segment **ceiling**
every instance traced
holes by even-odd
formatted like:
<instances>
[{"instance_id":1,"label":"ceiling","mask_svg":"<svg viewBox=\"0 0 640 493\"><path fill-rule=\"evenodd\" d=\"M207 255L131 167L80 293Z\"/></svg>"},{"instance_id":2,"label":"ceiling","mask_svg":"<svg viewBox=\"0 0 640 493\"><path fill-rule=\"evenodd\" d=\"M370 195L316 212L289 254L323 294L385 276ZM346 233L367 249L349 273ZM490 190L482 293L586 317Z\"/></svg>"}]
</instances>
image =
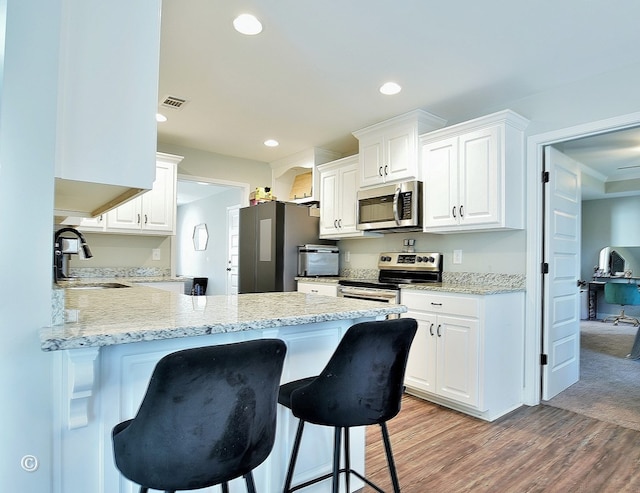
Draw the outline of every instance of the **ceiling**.
<instances>
[{"instance_id":1,"label":"ceiling","mask_svg":"<svg viewBox=\"0 0 640 493\"><path fill-rule=\"evenodd\" d=\"M349 155L357 152L357 142L350 132L419 107L453 123L476 116L488 108L503 109L520 98L639 62L637 20L640 16L640 2L607 2L599 0L538 0L534 2L511 2L504 0L465 3L424 0L363 0L312 2L305 0L163 0L159 98L176 97L188 101L180 109L159 107L169 120L158 125L159 141L268 163L317 146ZM637 163L639 137L626 133L563 145L564 149L603 176L612 176L616 167ZM234 18L247 11L262 20L263 32L255 36L242 36L231 27ZM402 85L402 92L394 96L381 96L377 87L390 79ZM262 144L268 138L278 139L280 147L268 148Z\"/></svg>"}]
</instances>

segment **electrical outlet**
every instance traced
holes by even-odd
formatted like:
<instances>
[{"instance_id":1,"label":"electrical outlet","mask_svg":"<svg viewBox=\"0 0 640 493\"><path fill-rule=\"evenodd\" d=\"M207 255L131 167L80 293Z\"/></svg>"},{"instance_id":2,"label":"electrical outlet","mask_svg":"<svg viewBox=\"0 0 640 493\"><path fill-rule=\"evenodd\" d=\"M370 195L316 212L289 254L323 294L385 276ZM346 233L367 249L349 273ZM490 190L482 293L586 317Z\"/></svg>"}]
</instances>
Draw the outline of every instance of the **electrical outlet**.
<instances>
[{"instance_id":1,"label":"electrical outlet","mask_svg":"<svg viewBox=\"0 0 640 493\"><path fill-rule=\"evenodd\" d=\"M346 263L350 262L350 251L346 251L344 255L344 259Z\"/></svg>"},{"instance_id":2,"label":"electrical outlet","mask_svg":"<svg viewBox=\"0 0 640 493\"><path fill-rule=\"evenodd\" d=\"M453 253L453 264L462 264L462 250L454 250Z\"/></svg>"},{"instance_id":3,"label":"electrical outlet","mask_svg":"<svg viewBox=\"0 0 640 493\"><path fill-rule=\"evenodd\" d=\"M154 261L158 261L161 260L161 251L159 248L156 248L152 249L152 258Z\"/></svg>"}]
</instances>

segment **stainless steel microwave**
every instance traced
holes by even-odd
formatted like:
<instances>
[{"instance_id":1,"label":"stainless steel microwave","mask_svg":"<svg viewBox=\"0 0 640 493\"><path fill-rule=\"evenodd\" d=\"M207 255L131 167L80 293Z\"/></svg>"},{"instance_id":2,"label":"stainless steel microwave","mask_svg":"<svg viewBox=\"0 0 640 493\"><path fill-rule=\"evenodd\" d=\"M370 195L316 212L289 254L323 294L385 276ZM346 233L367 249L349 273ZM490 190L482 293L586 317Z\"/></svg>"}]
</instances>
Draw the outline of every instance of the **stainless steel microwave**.
<instances>
[{"instance_id":1,"label":"stainless steel microwave","mask_svg":"<svg viewBox=\"0 0 640 493\"><path fill-rule=\"evenodd\" d=\"M388 232L401 231L422 231L422 182L414 180L394 184L390 184L359 191L357 195L357 229L365 231L384 231Z\"/></svg>"}]
</instances>

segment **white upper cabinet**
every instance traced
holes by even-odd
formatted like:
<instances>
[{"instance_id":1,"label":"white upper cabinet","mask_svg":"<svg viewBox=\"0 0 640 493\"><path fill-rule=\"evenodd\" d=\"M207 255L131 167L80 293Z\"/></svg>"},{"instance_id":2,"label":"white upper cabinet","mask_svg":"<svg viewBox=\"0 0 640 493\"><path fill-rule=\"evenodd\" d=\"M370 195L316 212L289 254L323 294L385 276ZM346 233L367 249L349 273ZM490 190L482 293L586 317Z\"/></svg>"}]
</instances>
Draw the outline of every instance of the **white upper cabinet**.
<instances>
[{"instance_id":1,"label":"white upper cabinet","mask_svg":"<svg viewBox=\"0 0 640 493\"><path fill-rule=\"evenodd\" d=\"M320 238L336 238L352 236L361 236L356 227L356 212L357 202L356 197L358 186L358 155L348 157L326 164L318 166L318 171L320 178Z\"/></svg>"},{"instance_id":2,"label":"white upper cabinet","mask_svg":"<svg viewBox=\"0 0 640 493\"><path fill-rule=\"evenodd\" d=\"M142 191L151 189L155 174L155 165L157 133L155 117L158 103L158 89L161 0L134 2L127 0L100 1L96 0L63 0L60 51L57 151L55 170L56 184L55 215L96 216Z\"/></svg>"},{"instance_id":3,"label":"white upper cabinet","mask_svg":"<svg viewBox=\"0 0 640 493\"><path fill-rule=\"evenodd\" d=\"M334 239L358 237L380 237L379 233L364 232L357 229L357 194L359 182L359 163L358 156L354 155L321 165L317 168L320 181L320 238L327 239Z\"/></svg>"},{"instance_id":4,"label":"white upper cabinet","mask_svg":"<svg viewBox=\"0 0 640 493\"><path fill-rule=\"evenodd\" d=\"M177 162L171 160L167 154L159 158L156 167L156 177L151 190L131 200L107 213L106 231L111 232L139 232L143 234L175 234Z\"/></svg>"},{"instance_id":5,"label":"white upper cabinet","mask_svg":"<svg viewBox=\"0 0 640 493\"><path fill-rule=\"evenodd\" d=\"M419 162L420 158L418 142L420 134L443 126L446 122L440 118L419 109L360 130L352 133L359 141L360 188L384 184L382 183L414 179L421 179Z\"/></svg>"},{"instance_id":6,"label":"white upper cabinet","mask_svg":"<svg viewBox=\"0 0 640 493\"><path fill-rule=\"evenodd\" d=\"M122 204L109 212L93 218L85 218L80 221L79 228L83 231L114 233L134 233L148 235L160 234L165 235L175 234L176 196L177 165L183 157L157 153L156 177L151 190Z\"/></svg>"},{"instance_id":7,"label":"white upper cabinet","mask_svg":"<svg viewBox=\"0 0 640 493\"><path fill-rule=\"evenodd\" d=\"M424 232L440 233L484 230L519 229L524 228L524 131L529 121L512 111L507 110L420 136L424 187Z\"/></svg>"}]
</instances>

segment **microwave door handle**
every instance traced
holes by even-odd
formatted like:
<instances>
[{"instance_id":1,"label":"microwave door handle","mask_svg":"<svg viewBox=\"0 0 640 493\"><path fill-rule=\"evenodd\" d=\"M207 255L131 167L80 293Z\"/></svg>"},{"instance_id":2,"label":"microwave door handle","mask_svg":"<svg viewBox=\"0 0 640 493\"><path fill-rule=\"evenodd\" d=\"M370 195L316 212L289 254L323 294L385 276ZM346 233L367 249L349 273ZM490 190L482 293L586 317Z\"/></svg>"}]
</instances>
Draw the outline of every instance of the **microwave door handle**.
<instances>
[{"instance_id":1,"label":"microwave door handle","mask_svg":"<svg viewBox=\"0 0 640 493\"><path fill-rule=\"evenodd\" d=\"M395 192L393 202L393 211L395 223L399 225L400 224L399 205L399 198L401 191L401 187L397 187Z\"/></svg>"}]
</instances>

